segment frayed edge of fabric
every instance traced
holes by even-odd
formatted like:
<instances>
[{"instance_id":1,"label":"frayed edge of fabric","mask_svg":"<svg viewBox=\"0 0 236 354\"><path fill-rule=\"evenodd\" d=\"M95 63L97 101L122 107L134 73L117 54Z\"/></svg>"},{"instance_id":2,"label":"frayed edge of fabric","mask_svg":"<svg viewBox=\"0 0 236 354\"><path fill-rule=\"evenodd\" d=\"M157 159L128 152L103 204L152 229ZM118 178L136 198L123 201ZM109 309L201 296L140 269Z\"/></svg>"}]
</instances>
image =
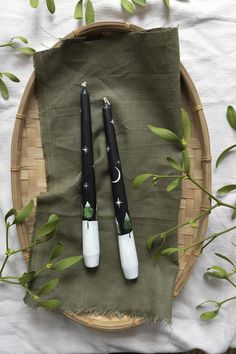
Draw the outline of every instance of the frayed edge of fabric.
<instances>
[{"instance_id":1,"label":"frayed edge of fabric","mask_svg":"<svg viewBox=\"0 0 236 354\"><path fill-rule=\"evenodd\" d=\"M26 295L23 300L26 305L31 309L38 310L45 310L45 312L51 311L55 311L61 313L65 313L79 315L83 316L81 315L95 316L93 317L100 316L104 316L108 318L116 317L121 320L122 320L123 317L128 316L132 317L134 319L143 319L145 323L151 324L159 322L163 322L165 326L171 326L172 324L171 319L158 316L154 316L154 317L146 313L138 312L134 312L118 310L104 309L94 308L90 309L80 308L66 309L62 306L56 309L52 310L46 310L41 307L36 305L34 302L29 299L27 295Z\"/></svg>"}]
</instances>

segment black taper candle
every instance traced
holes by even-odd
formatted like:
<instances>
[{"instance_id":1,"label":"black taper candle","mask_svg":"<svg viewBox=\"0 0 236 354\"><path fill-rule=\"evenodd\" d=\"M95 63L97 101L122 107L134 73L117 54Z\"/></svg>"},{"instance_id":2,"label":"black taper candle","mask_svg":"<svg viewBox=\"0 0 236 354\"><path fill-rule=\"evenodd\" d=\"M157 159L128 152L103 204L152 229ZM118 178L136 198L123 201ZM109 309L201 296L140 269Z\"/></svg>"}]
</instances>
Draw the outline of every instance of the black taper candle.
<instances>
[{"instance_id":1,"label":"black taper candle","mask_svg":"<svg viewBox=\"0 0 236 354\"><path fill-rule=\"evenodd\" d=\"M94 167L93 152L92 135L91 120L90 103L90 99L88 91L85 83L82 83L82 88L80 100L81 112L81 157L82 173L81 188L82 194L83 216L83 220L96 220L96 191L95 180Z\"/></svg>"},{"instance_id":2,"label":"black taper candle","mask_svg":"<svg viewBox=\"0 0 236 354\"><path fill-rule=\"evenodd\" d=\"M120 235L126 234L132 231L132 228L128 209L128 205L125 188L122 171L121 164L117 142L116 135L112 113L111 107L110 103L107 98L103 98L103 110L104 126L106 138L108 162L112 185L112 190L115 213L117 232Z\"/></svg>"},{"instance_id":3,"label":"black taper candle","mask_svg":"<svg viewBox=\"0 0 236 354\"><path fill-rule=\"evenodd\" d=\"M98 223L96 215L97 208L96 197L96 191L94 167L92 133L91 123L90 100L89 94L85 83L83 83L80 99L81 113L81 166L82 173L81 184L82 206L82 232L83 252L85 265L89 268L93 268L99 265L100 248Z\"/></svg>"},{"instance_id":4,"label":"black taper candle","mask_svg":"<svg viewBox=\"0 0 236 354\"><path fill-rule=\"evenodd\" d=\"M108 161L112 187L113 201L115 212L115 216L118 238L118 242L121 265L125 278L129 280L132 280L137 278L139 274L137 253L128 208L128 204L126 194L121 165L114 124L110 102L105 97L103 100L103 110L104 126L106 138Z\"/></svg>"}]
</instances>

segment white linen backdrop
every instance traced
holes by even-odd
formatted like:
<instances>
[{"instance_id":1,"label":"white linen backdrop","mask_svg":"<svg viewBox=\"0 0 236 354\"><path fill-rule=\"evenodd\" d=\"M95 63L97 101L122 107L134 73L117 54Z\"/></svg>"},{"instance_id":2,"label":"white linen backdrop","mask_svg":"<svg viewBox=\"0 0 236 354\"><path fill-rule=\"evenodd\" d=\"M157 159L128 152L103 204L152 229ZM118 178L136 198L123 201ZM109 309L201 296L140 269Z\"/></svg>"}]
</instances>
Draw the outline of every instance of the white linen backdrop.
<instances>
[{"instance_id":1,"label":"white linen backdrop","mask_svg":"<svg viewBox=\"0 0 236 354\"><path fill-rule=\"evenodd\" d=\"M211 299L219 300L235 295L235 291L223 281L207 281L202 277L206 268L215 264L223 264L213 253L218 251L236 259L236 250L230 242L235 238L235 232L220 238L202 254L187 284L179 297L175 300L173 308L173 323L171 328L160 323L144 325L130 330L118 333L99 332L74 323L58 314L31 310L23 304L24 291L16 286L0 283L0 354L63 354L133 352L150 353L173 353L199 348L213 354L223 353L229 346L236 346L236 319L235 302L226 304L217 318L211 322L199 321L199 314L194 307L204 300ZM227 123L225 115L227 104L236 105L236 0L171 0L171 12L169 18L161 0L147 0L148 5L145 9L139 8L132 16L122 11L119 0L93 0L97 21L110 20L130 22L148 28L163 26L179 26L181 60L191 76L198 90L204 107L210 134L213 160L213 192L225 183L236 183L236 156L234 152L225 160L217 171L214 166L217 157L223 149L235 143L236 134ZM56 0L57 11L53 16L46 10L45 1L41 1L40 8L36 10L30 7L28 0L0 0L0 44L17 35L27 36L31 46L38 50L43 50L53 44L57 39L72 31L79 23L73 19L73 11L76 1ZM9 82L10 99L6 101L0 98L0 231L0 260L4 259L4 228L3 217L6 211L11 208L10 161L10 146L16 112L26 83L33 68L32 59L14 51L10 48L0 48L0 72L9 71L21 78L19 84ZM232 225L229 211L222 208L215 211L210 217L208 233L216 232ZM21 253L10 260L6 270L12 274L27 271ZM13 248L19 247L17 234L13 231L10 241ZM233 203L236 195L232 193L226 200Z\"/></svg>"}]
</instances>

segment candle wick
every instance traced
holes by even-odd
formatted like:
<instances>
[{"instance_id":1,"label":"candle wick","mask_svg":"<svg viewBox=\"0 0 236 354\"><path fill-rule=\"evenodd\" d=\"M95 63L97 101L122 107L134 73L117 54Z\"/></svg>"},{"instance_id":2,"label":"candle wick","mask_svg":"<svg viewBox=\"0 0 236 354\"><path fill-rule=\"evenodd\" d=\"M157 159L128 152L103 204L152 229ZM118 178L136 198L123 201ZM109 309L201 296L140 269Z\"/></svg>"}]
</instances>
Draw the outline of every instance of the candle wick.
<instances>
[{"instance_id":1,"label":"candle wick","mask_svg":"<svg viewBox=\"0 0 236 354\"><path fill-rule=\"evenodd\" d=\"M82 83L81 86L83 87L87 87L87 82L86 81Z\"/></svg>"},{"instance_id":2,"label":"candle wick","mask_svg":"<svg viewBox=\"0 0 236 354\"><path fill-rule=\"evenodd\" d=\"M108 105L110 105L110 104L109 100L105 97L104 96L103 101L104 103Z\"/></svg>"}]
</instances>

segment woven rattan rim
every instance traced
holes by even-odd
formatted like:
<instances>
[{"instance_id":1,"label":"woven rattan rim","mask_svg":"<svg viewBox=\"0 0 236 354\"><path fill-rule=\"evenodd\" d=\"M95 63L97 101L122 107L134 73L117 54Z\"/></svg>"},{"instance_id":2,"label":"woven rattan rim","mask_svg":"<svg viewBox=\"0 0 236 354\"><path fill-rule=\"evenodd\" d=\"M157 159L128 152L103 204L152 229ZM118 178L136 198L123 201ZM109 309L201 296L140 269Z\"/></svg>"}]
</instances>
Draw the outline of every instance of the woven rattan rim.
<instances>
[{"instance_id":1,"label":"woven rattan rim","mask_svg":"<svg viewBox=\"0 0 236 354\"><path fill-rule=\"evenodd\" d=\"M190 77L181 63L180 69L181 75L181 89L184 94L185 105L189 107L189 113L191 114L193 125L195 125L196 136L193 136L190 141L190 156L191 162L198 164L198 167L194 167L194 171L198 180L207 190L211 190L211 157L208 130L202 106L196 89ZM17 209L22 208L24 203L22 175L30 169L29 165L25 168L24 163L22 143L27 130L26 122L28 118L28 106L32 99L34 91L34 86L35 78L33 73L28 81L17 112L14 130L12 139L11 156L11 169L12 191L13 206ZM137 326L145 321L141 318L134 318L127 316L120 318L114 316L110 317L78 314L68 312L63 314L68 317L77 322L93 328L110 331L122 330ZM209 197L201 192L195 190L184 182L179 215L180 222L187 217L192 217L197 214L191 215L188 215L190 209L198 214L200 211L204 211L210 204ZM84 26L75 30L62 39L72 38L76 36L84 36L107 33L116 31L125 32L142 30L138 26L127 23L117 22L100 22L92 25ZM187 281L195 263L200 253L200 249L196 249L180 258L180 269L174 292L174 297L177 296ZM184 228L179 235L179 244L195 242L203 239L206 231L208 220L207 216L200 221L195 230ZM22 248L26 247L30 237L27 229L28 225L25 223L17 226L18 235ZM32 195L36 196L40 193L37 191L29 192L27 189L27 195L30 199ZM26 251L24 254L25 261L28 262L29 255ZM194 205L197 199L199 205L194 210ZM61 40L53 46L56 47L60 46ZM31 226L34 220L30 220Z\"/></svg>"}]
</instances>

